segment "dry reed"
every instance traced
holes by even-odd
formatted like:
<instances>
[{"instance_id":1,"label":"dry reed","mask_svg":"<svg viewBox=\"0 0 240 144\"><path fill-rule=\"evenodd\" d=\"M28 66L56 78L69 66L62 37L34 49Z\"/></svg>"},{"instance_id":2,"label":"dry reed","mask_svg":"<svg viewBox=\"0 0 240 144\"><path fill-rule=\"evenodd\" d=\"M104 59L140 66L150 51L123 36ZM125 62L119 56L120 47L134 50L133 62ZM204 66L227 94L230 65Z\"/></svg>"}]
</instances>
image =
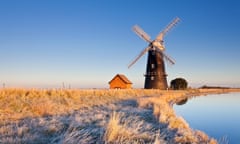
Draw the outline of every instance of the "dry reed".
<instances>
[{"instance_id":1,"label":"dry reed","mask_svg":"<svg viewBox=\"0 0 240 144\"><path fill-rule=\"evenodd\" d=\"M150 90L137 89L121 90L102 90L90 89L86 90L70 89L51 89L47 90L31 89L5 89L0 89L0 143L97 143L151 143L186 143L190 142L194 143L216 143L216 140L210 138L202 132L192 130L184 119L176 116L171 106L180 99L190 97L194 95L207 94L208 90L203 90L193 89L185 91L172 91ZM226 90L211 90L210 93L228 92Z\"/></svg>"}]
</instances>

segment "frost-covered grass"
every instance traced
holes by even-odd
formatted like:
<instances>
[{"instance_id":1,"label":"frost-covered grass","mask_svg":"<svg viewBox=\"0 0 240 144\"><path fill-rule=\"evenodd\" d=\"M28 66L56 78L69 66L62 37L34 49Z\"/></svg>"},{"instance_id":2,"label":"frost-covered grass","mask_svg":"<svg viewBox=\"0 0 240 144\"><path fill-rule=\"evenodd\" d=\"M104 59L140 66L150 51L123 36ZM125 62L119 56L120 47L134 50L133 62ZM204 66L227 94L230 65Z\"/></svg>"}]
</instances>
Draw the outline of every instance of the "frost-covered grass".
<instances>
[{"instance_id":1,"label":"frost-covered grass","mask_svg":"<svg viewBox=\"0 0 240 144\"><path fill-rule=\"evenodd\" d=\"M92 89L86 90L72 90L64 89L66 90L58 89L45 90L29 89L0 89L0 121L4 119L20 119L26 117L38 117L52 115L61 114L65 114L81 108L94 106L99 105L103 105L117 101L131 98L132 97L136 97L144 95L154 95L160 92L156 90L142 91L144 90L96 90Z\"/></svg>"},{"instance_id":2,"label":"frost-covered grass","mask_svg":"<svg viewBox=\"0 0 240 144\"><path fill-rule=\"evenodd\" d=\"M183 97L187 97L198 94L200 90L176 91L146 90L139 89L123 90L79 90L57 89L48 90L26 89L0 89L0 143L69 143L67 144L76 143L101 143L153 143L157 144L172 143L216 143L216 140L210 138L203 132L192 130L184 119L176 116L171 106L175 102Z\"/></svg>"},{"instance_id":3,"label":"frost-covered grass","mask_svg":"<svg viewBox=\"0 0 240 144\"><path fill-rule=\"evenodd\" d=\"M154 90L145 91L141 90L36 90L14 89L2 89L0 92L0 108L1 112L0 121L0 143L109 143L113 142L130 143L140 143L153 142L158 131L158 123L152 114L151 110L138 108L136 99L144 95L158 95L160 91ZM118 133L114 134L114 129L119 128ZM112 137L117 137L117 139L112 139Z\"/></svg>"},{"instance_id":4,"label":"frost-covered grass","mask_svg":"<svg viewBox=\"0 0 240 144\"><path fill-rule=\"evenodd\" d=\"M179 99L183 97L187 94L178 93L174 93L176 94L168 93L170 94L165 94L161 96L154 97L140 98L138 101L140 107L149 107L149 105L153 107L153 114L160 124L164 125L165 124L167 128L166 127L167 134L166 134L169 139L168 142L173 143L184 143L182 144L190 143L194 143L199 144L197 143L211 144L215 144L218 142L214 139L210 138L203 132L196 130L191 129L187 122L181 117L178 117L175 113L171 105L173 100Z\"/></svg>"}]
</instances>

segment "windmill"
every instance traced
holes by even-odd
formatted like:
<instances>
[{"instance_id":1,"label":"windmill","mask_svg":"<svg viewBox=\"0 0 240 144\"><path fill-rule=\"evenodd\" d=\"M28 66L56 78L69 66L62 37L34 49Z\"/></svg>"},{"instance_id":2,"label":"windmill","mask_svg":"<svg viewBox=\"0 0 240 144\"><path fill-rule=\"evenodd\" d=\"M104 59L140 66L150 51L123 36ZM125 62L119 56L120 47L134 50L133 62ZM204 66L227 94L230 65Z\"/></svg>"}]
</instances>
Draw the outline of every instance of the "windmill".
<instances>
[{"instance_id":1,"label":"windmill","mask_svg":"<svg viewBox=\"0 0 240 144\"><path fill-rule=\"evenodd\" d=\"M147 66L146 70L145 79L145 83L144 88L147 89L163 89L163 90L168 88L167 81L167 75L165 71L164 58L171 64L175 63L173 59L168 56L165 52L165 48L163 43L163 39L167 32L169 32L180 20L179 18L175 18L171 23L167 25L167 26L164 30L159 33L155 40L151 40L149 35L143 31L140 27L136 25L133 27L133 31L141 38L150 44L143 50L141 52L129 65L128 68L129 68L135 63L147 52L148 52Z\"/></svg>"}]
</instances>

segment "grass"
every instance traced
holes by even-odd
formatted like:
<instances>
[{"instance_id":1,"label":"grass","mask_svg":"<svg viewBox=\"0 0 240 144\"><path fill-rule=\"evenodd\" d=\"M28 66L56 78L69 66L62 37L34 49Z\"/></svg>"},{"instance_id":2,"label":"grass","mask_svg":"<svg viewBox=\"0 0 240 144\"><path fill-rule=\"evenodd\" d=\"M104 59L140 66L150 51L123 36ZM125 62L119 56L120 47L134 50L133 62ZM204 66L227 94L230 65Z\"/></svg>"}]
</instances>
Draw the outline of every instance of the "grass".
<instances>
[{"instance_id":1,"label":"grass","mask_svg":"<svg viewBox=\"0 0 240 144\"><path fill-rule=\"evenodd\" d=\"M35 117L67 113L80 108L87 107L91 107L95 105L101 105L112 102L125 99L132 97L143 95L147 92L141 94L141 92L130 90L125 91L113 90L54 90L56 89L48 90L39 90L33 89L29 90L25 89L2 89L0 92L0 110L1 114L0 116L0 120L7 119L20 119L26 117ZM149 91L148 94L154 93L154 91Z\"/></svg>"},{"instance_id":2,"label":"grass","mask_svg":"<svg viewBox=\"0 0 240 144\"><path fill-rule=\"evenodd\" d=\"M186 143L191 142L200 143L217 143L216 140L210 138L203 132L192 130L184 119L175 115L171 105L180 99L207 92L206 90L169 91L136 89L122 90L100 90L90 89L86 90L68 89L52 89L48 90L30 89L0 89L0 143L101 143L153 143L157 144L172 143ZM211 90L211 93L221 92L220 90L216 91Z\"/></svg>"},{"instance_id":3,"label":"grass","mask_svg":"<svg viewBox=\"0 0 240 144\"><path fill-rule=\"evenodd\" d=\"M149 143L154 139L154 136L151 136L149 132L145 131L146 132L142 131L142 128L144 128L144 121L140 118L136 116L134 117L125 117L127 116L123 113L119 113L113 112L113 113L107 125L106 130L104 135L104 139L105 143ZM156 128L150 127L147 129L153 130Z\"/></svg>"}]
</instances>

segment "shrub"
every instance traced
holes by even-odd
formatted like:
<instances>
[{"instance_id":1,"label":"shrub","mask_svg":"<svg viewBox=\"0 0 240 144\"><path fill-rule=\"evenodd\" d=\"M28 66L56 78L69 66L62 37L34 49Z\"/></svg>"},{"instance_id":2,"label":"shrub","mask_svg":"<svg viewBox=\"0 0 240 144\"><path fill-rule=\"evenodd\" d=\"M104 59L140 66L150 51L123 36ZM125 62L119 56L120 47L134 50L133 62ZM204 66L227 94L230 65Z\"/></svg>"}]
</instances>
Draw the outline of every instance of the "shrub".
<instances>
[{"instance_id":1,"label":"shrub","mask_svg":"<svg viewBox=\"0 0 240 144\"><path fill-rule=\"evenodd\" d=\"M170 84L171 89L178 90L185 90L187 88L188 84L186 80L182 78L177 78L173 80L172 80Z\"/></svg>"}]
</instances>

